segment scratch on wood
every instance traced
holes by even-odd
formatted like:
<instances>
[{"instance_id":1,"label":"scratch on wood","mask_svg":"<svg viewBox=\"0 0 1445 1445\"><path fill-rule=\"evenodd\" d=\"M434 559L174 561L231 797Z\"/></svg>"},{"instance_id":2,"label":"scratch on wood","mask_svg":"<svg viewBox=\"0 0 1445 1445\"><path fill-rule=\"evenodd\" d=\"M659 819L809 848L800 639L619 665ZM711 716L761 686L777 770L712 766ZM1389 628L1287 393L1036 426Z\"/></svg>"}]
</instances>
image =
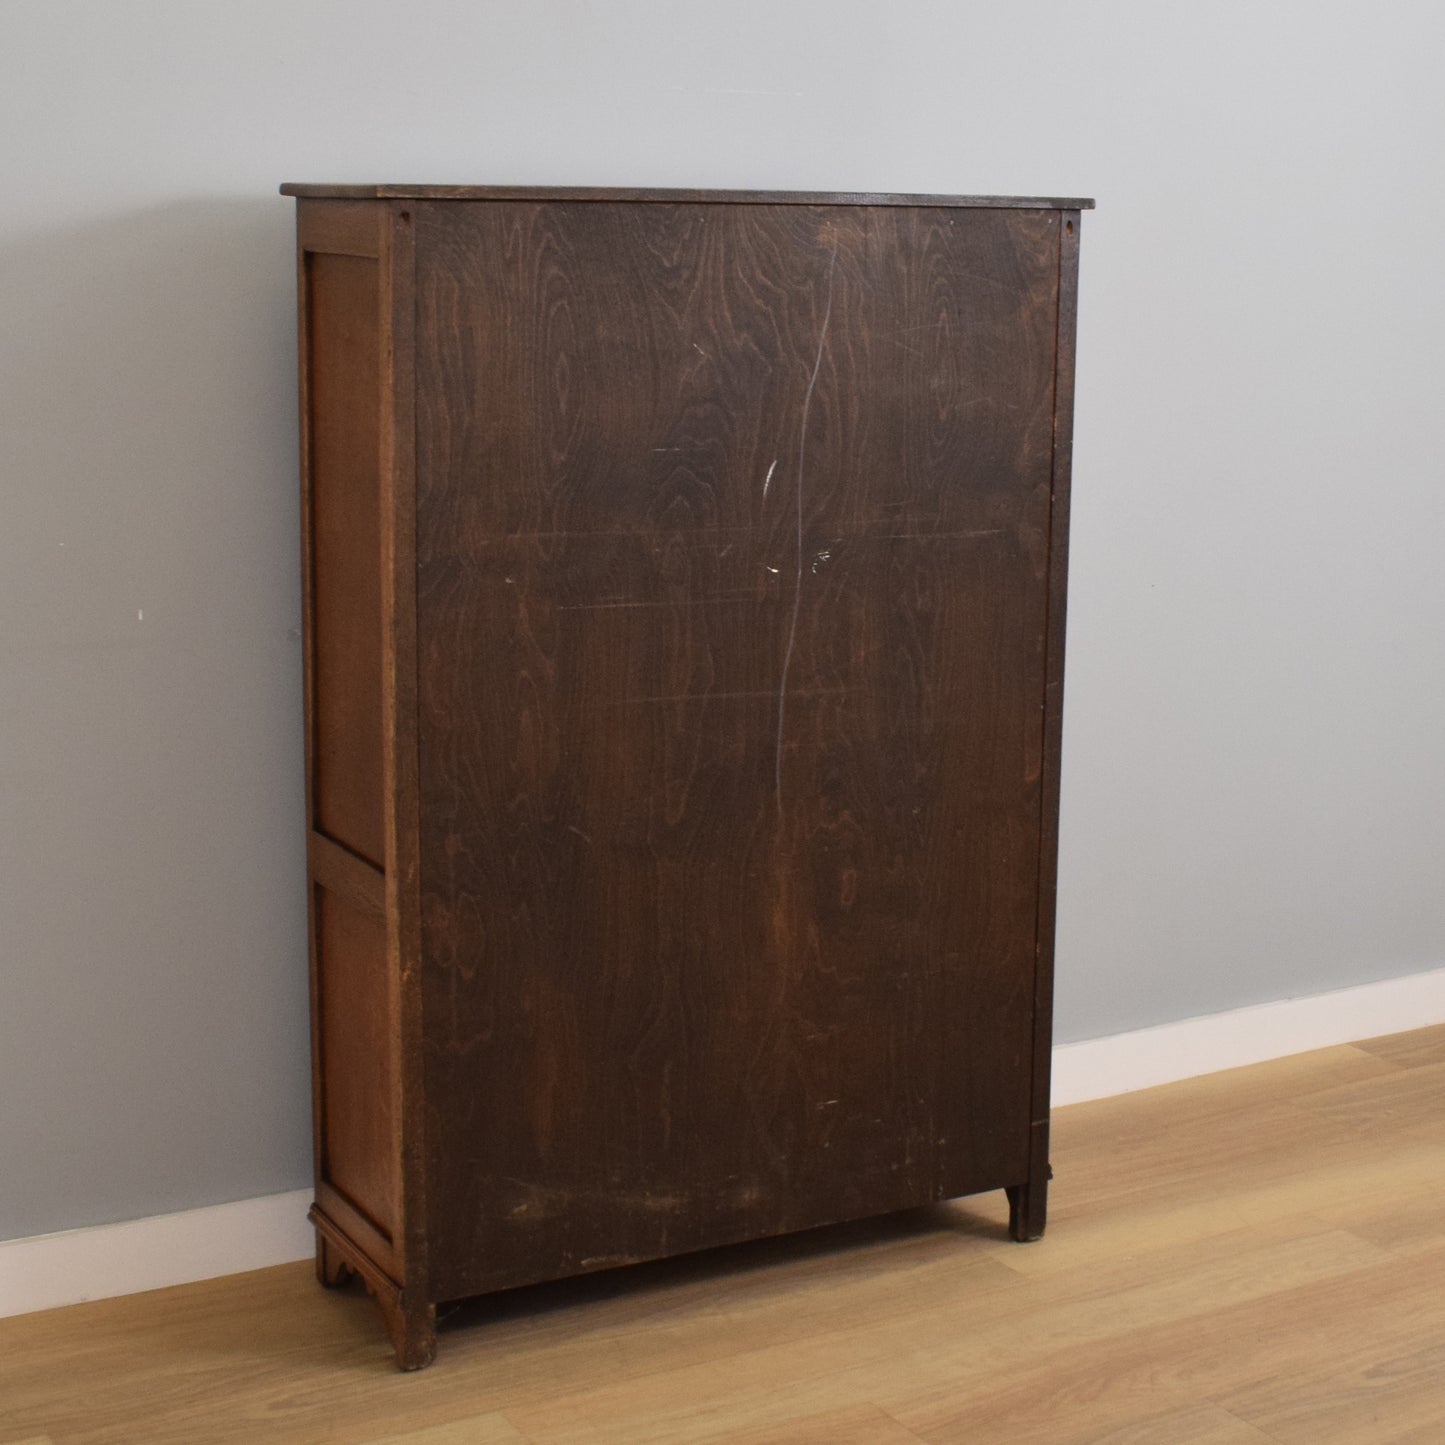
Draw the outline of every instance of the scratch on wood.
<instances>
[{"instance_id":1,"label":"scratch on wood","mask_svg":"<svg viewBox=\"0 0 1445 1445\"><path fill-rule=\"evenodd\" d=\"M626 698L616 702L606 702L603 706L621 706L634 704L741 699L772 698L776 695L772 690L756 691L707 692L670 695L657 695ZM847 687L815 689L794 693L794 697L803 698L844 695L849 692Z\"/></svg>"},{"instance_id":2,"label":"scratch on wood","mask_svg":"<svg viewBox=\"0 0 1445 1445\"><path fill-rule=\"evenodd\" d=\"M914 532L895 534L861 534L857 540L867 541L912 539L937 540L983 537L1004 535L1006 529L1000 528L940 532Z\"/></svg>"},{"instance_id":3,"label":"scratch on wood","mask_svg":"<svg viewBox=\"0 0 1445 1445\"><path fill-rule=\"evenodd\" d=\"M775 457L768 470L763 486L762 493L763 500L766 500L771 482L779 460Z\"/></svg>"},{"instance_id":4,"label":"scratch on wood","mask_svg":"<svg viewBox=\"0 0 1445 1445\"><path fill-rule=\"evenodd\" d=\"M681 598L665 601L635 600L611 600L580 604L560 604L556 611L581 611L644 608L677 608L708 605L745 600L752 594L738 592L723 594L706 598Z\"/></svg>"},{"instance_id":5,"label":"scratch on wood","mask_svg":"<svg viewBox=\"0 0 1445 1445\"><path fill-rule=\"evenodd\" d=\"M561 539L578 541L623 542L634 540L652 540L657 533L650 529L611 527L596 529L575 529L540 531L512 531L479 540L479 547L483 549L516 541ZM733 527L710 527L690 530L688 536L714 536L747 535L751 529L746 526Z\"/></svg>"},{"instance_id":6,"label":"scratch on wood","mask_svg":"<svg viewBox=\"0 0 1445 1445\"><path fill-rule=\"evenodd\" d=\"M803 534L805 455L809 412L824 352L831 315L834 275L838 250L838 237L835 229L827 276L827 294L817 351L801 411L798 471L796 491L796 565L795 588L788 639L778 689L778 715L775 751L775 791L778 817L782 817L782 750L784 730L787 682L796 640L803 581Z\"/></svg>"}]
</instances>

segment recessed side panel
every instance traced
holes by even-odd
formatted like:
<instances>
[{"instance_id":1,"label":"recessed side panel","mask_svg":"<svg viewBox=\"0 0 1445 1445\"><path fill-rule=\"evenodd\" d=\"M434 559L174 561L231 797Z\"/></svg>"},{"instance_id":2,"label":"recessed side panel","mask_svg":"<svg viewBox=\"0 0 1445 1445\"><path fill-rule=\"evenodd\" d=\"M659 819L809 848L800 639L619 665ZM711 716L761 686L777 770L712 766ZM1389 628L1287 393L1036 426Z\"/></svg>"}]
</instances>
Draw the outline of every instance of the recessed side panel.
<instances>
[{"instance_id":1,"label":"recessed side panel","mask_svg":"<svg viewBox=\"0 0 1445 1445\"><path fill-rule=\"evenodd\" d=\"M422 939L432 1292L442 1298L906 1207L1028 1178L1060 220L1056 211L546 202L416 204L418 591Z\"/></svg>"},{"instance_id":2,"label":"recessed side panel","mask_svg":"<svg viewBox=\"0 0 1445 1445\"><path fill-rule=\"evenodd\" d=\"M365 256L306 254L309 349L307 429L310 441L310 506L313 699L312 779L314 828L380 868L385 865L382 671L383 639L380 445L381 335L379 261Z\"/></svg>"},{"instance_id":3,"label":"recessed side panel","mask_svg":"<svg viewBox=\"0 0 1445 1445\"><path fill-rule=\"evenodd\" d=\"M315 891L322 1092L321 1109L321 1177L388 1240L394 1239L398 1215L399 1173L395 1131L397 1049L387 977L386 927L383 914L363 908L341 894L318 886Z\"/></svg>"},{"instance_id":4,"label":"recessed side panel","mask_svg":"<svg viewBox=\"0 0 1445 1445\"><path fill-rule=\"evenodd\" d=\"M332 1278L325 1249L341 1248L352 1267L382 1272L395 1286L404 1282L400 1068L400 1010L397 880L408 871L395 837L396 785L396 572L409 578L411 559L397 556L391 353L393 293L387 207L318 200L298 207L302 360L303 578L310 898L314 1148L317 1223L330 1232L318 1264L324 1278Z\"/></svg>"}]
</instances>

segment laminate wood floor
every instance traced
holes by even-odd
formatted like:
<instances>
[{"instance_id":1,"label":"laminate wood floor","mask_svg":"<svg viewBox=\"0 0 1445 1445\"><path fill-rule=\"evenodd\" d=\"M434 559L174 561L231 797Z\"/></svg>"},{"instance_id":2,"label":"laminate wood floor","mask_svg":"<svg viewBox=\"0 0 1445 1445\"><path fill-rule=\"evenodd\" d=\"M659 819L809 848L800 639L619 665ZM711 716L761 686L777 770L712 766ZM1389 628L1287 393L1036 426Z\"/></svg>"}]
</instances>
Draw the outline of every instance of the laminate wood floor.
<instances>
[{"instance_id":1,"label":"laminate wood floor","mask_svg":"<svg viewBox=\"0 0 1445 1445\"><path fill-rule=\"evenodd\" d=\"M1445 1443L1445 1026L1303 1055L1056 1112L1050 1233L1036 1245L1010 1244L1001 1193L924 1211L515 1293L459 1307L445 1321L437 1364L416 1376L395 1372L376 1309L363 1294L322 1292L306 1263L0 1321L0 1443L18 1442L367 1442L371 1445L661 1445L681 1441L765 1445L883 1445L1037 1441L1207 1445L1241 1441Z\"/></svg>"}]
</instances>

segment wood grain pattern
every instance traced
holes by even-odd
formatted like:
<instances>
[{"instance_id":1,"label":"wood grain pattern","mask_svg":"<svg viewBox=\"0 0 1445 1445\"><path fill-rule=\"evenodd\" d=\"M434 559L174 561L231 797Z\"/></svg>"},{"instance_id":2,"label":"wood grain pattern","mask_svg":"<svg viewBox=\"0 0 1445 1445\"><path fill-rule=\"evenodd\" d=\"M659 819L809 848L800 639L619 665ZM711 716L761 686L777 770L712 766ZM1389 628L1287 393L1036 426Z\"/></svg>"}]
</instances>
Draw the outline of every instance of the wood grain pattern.
<instances>
[{"instance_id":1,"label":"wood grain pattern","mask_svg":"<svg viewBox=\"0 0 1445 1445\"><path fill-rule=\"evenodd\" d=\"M386 374L382 420L382 454L386 461L383 491L383 594L387 628L383 652L385 768L388 802L386 896L393 1035L398 1051L395 1150L402 1167L401 1289L391 1330L400 1337L398 1360L410 1369L430 1362L435 1353L435 1297L427 1290L430 1241L426 1197L427 1152L422 1069L423 1019L421 1009L419 746L417 706L414 275L414 237L409 209L398 203L387 208L386 243L382 257L388 273L388 304L383 312L383 345Z\"/></svg>"},{"instance_id":2,"label":"wood grain pattern","mask_svg":"<svg viewBox=\"0 0 1445 1445\"><path fill-rule=\"evenodd\" d=\"M792 1419L729 1436L729 1445L825 1445L909 1445L920 1445L920 1439L875 1405L867 1404L820 1412L810 1412Z\"/></svg>"},{"instance_id":3,"label":"wood grain pattern","mask_svg":"<svg viewBox=\"0 0 1445 1445\"><path fill-rule=\"evenodd\" d=\"M1049 1116L1059 812L1062 758L1062 725L1075 370L1080 217L1077 211L1064 211L1059 218L1051 488L1048 528L1048 589L1045 642L1044 736L1041 763L1036 942L1033 993L1032 1090L1030 1112L1030 1159L1028 1175L1010 1194L1010 1231L1017 1241L1039 1239L1045 1226L1049 1172Z\"/></svg>"},{"instance_id":4,"label":"wood grain pattern","mask_svg":"<svg viewBox=\"0 0 1445 1445\"><path fill-rule=\"evenodd\" d=\"M918 1204L1028 1178L1060 218L1049 212L472 203L417 206L418 627L428 1132L451 1143L431 1152L433 1292L456 1295Z\"/></svg>"},{"instance_id":5,"label":"wood grain pattern","mask_svg":"<svg viewBox=\"0 0 1445 1445\"><path fill-rule=\"evenodd\" d=\"M1359 1047L1374 1056L1391 1063L1407 1067L1422 1061L1433 1062L1439 1057L1440 1046L1445 1040L1445 1024L1404 1034L1387 1036L1363 1043Z\"/></svg>"},{"instance_id":6,"label":"wood grain pattern","mask_svg":"<svg viewBox=\"0 0 1445 1445\"><path fill-rule=\"evenodd\" d=\"M382 726L382 640L383 636L379 436L381 395L380 286L376 261L348 255L314 254L307 266L310 517L310 606L314 676L311 689L313 742L311 779L314 827L379 868L385 864Z\"/></svg>"},{"instance_id":7,"label":"wood grain pattern","mask_svg":"<svg viewBox=\"0 0 1445 1445\"><path fill-rule=\"evenodd\" d=\"M1437 1103L1399 1083L1415 1069L1445 1066L1445 1029L1311 1054L1055 1112L1056 1205L1069 1224L1026 1250L1007 1243L1000 1195L543 1286L470 1304L446 1320L444 1365L417 1378L395 1375L362 1291L318 1291L302 1264L0 1321L0 1442L48 1439L55 1445L365 1442L517 1441L551 1445L863 1440L1109 1442L1321 1441L1328 1445L1434 1444L1445 1432L1437 1358L1445 1330L1445 1167ZM1309 1129L1306 1101L1350 1084L1402 1102Z\"/></svg>"},{"instance_id":8,"label":"wood grain pattern","mask_svg":"<svg viewBox=\"0 0 1445 1445\"><path fill-rule=\"evenodd\" d=\"M471 1416L453 1424L446 1424L390 1435L371 1441L367 1445L508 1445L512 1442L525 1442L525 1437L512 1426L500 1412L484 1416Z\"/></svg>"},{"instance_id":9,"label":"wood grain pattern","mask_svg":"<svg viewBox=\"0 0 1445 1445\"><path fill-rule=\"evenodd\" d=\"M394 1145L397 1043L390 1035L385 916L359 908L340 895L317 888L316 941L319 964L318 1010L321 1021L321 1055L326 1064L323 1089L321 1178L343 1193L389 1241L394 1239L399 1218L399 1162Z\"/></svg>"},{"instance_id":10,"label":"wood grain pattern","mask_svg":"<svg viewBox=\"0 0 1445 1445\"><path fill-rule=\"evenodd\" d=\"M1200 1405L1167 1410L1146 1419L1135 1421L1096 1437L1095 1445L1225 1445L1257 1445L1272 1438L1218 1406Z\"/></svg>"}]
</instances>

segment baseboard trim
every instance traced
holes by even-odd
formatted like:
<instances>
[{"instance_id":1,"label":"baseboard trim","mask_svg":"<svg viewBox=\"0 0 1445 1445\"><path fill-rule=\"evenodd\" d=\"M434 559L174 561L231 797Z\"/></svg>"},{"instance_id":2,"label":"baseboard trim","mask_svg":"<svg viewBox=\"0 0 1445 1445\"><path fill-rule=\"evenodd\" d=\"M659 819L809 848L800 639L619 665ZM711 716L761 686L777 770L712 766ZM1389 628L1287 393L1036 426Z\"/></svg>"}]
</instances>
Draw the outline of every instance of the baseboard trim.
<instances>
[{"instance_id":1,"label":"baseboard trim","mask_svg":"<svg viewBox=\"0 0 1445 1445\"><path fill-rule=\"evenodd\" d=\"M1055 1107L1106 1097L1290 1055L1445 1022L1445 968L1302 997L1286 999L1093 1040L1054 1046L1052 1102Z\"/></svg>"},{"instance_id":2,"label":"baseboard trim","mask_svg":"<svg viewBox=\"0 0 1445 1445\"><path fill-rule=\"evenodd\" d=\"M310 1257L313 1251L313 1231L307 1220L312 1191L301 1190L118 1223L0 1242L0 1318L217 1277Z\"/></svg>"},{"instance_id":3,"label":"baseboard trim","mask_svg":"<svg viewBox=\"0 0 1445 1445\"><path fill-rule=\"evenodd\" d=\"M0 1318L196 1281L311 1257L314 1237L306 1217L312 1191L303 1190L115 1224L0 1242ZM1060 1107L1314 1049L1445 1022L1445 968L1307 997L1289 999L1093 1040L1056 1046L1053 1055L1053 1103Z\"/></svg>"}]
</instances>

